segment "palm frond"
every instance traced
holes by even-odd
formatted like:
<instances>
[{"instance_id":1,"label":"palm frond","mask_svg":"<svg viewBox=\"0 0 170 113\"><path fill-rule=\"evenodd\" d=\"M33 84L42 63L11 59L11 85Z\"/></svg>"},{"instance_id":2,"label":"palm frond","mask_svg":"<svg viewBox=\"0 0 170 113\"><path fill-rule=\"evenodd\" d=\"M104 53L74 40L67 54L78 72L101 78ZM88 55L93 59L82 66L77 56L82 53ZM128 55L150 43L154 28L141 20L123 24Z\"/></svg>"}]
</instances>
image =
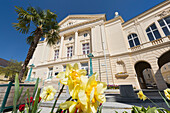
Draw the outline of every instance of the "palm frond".
<instances>
[{"instance_id":1,"label":"palm frond","mask_svg":"<svg viewBox=\"0 0 170 113\"><path fill-rule=\"evenodd\" d=\"M34 40L34 36L30 36L28 37L27 38L27 44L31 45L31 44Z\"/></svg>"}]
</instances>

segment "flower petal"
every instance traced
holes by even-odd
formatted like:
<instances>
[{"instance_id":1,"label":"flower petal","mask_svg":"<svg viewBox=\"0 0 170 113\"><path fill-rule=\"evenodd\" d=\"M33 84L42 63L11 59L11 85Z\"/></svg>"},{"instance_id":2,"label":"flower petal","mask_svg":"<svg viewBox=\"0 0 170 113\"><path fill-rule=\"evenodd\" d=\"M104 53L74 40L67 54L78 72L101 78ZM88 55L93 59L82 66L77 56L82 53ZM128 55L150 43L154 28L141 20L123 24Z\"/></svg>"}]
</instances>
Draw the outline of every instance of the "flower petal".
<instances>
[{"instance_id":1,"label":"flower petal","mask_svg":"<svg viewBox=\"0 0 170 113\"><path fill-rule=\"evenodd\" d=\"M69 108L69 113L75 113L76 109L77 102L76 102L72 103L72 104Z\"/></svg>"},{"instance_id":2,"label":"flower petal","mask_svg":"<svg viewBox=\"0 0 170 113\"><path fill-rule=\"evenodd\" d=\"M68 109L71 105L77 103L73 101L67 101L65 102L60 104L60 108L64 110Z\"/></svg>"},{"instance_id":3,"label":"flower petal","mask_svg":"<svg viewBox=\"0 0 170 113\"><path fill-rule=\"evenodd\" d=\"M50 95L48 95L47 99L44 101L50 101L54 99L55 94L54 93L50 93Z\"/></svg>"},{"instance_id":4,"label":"flower petal","mask_svg":"<svg viewBox=\"0 0 170 113\"><path fill-rule=\"evenodd\" d=\"M87 72L85 69L82 69L78 71L78 75L79 74L82 76L86 76Z\"/></svg>"},{"instance_id":5,"label":"flower petal","mask_svg":"<svg viewBox=\"0 0 170 113\"><path fill-rule=\"evenodd\" d=\"M61 79L65 78L65 72L59 72L59 73L56 77Z\"/></svg>"},{"instance_id":6,"label":"flower petal","mask_svg":"<svg viewBox=\"0 0 170 113\"><path fill-rule=\"evenodd\" d=\"M78 70L79 68L78 64L76 62L73 67L74 70Z\"/></svg>"},{"instance_id":7,"label":"flower petal","mask_svg":"<svg viewBox=\"0 0 170 113\"><path fill-rule=\"evenodd\" d=\"M87 97L85 91L86 90L79 90L78 97L79 100L81 104L86 105L87 105Z\"/></svg>"},{"instance_id":8,"label":"flower petal","mask_svg":"<svg viewBox=\"0 0 170 113\"><path fill-rule=\"evenodd\" d=\"M97 84L97 88L96 86L97 92L97 93L101 94L105 93L104 92L107 88L107 84L104 82L102 82L98 81Z\"/></svg>"},{"instance_id":9,"label":"flower petal","mask_svg":"<svg viewBox=\"0 0 170 113\"><path fill-rule=\"evenodd\" d=\"M99 101L99 103L103 103L107 101L106 100L105 95L98 95L96 96L95 96L97 101Z\"/></svg>"}]
</instances>

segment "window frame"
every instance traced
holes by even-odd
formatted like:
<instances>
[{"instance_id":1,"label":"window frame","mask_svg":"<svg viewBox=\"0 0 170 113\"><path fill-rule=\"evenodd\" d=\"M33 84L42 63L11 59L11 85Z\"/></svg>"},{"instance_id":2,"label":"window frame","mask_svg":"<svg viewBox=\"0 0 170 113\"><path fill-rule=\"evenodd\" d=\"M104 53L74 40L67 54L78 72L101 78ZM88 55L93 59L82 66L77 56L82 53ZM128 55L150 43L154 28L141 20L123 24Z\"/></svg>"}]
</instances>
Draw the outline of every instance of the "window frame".
<instances>
[{"instance_id":1,"label":"window frame","mask_svg":"<svg viewBox=\"0 0 170 113\"><path fill-rule=\"evenodd\" d=\"M87 43L82 43L82 51L83 55L86 55L90 53L90 43L89 42ZM88 43L88 47L87 45ZM84 45L84 46L83 47L83 45Z\"/></svg>"},{"instance_id":2,"label":"window frame","mask_svg":"<svg viewBox=\"0 0 170 113\"><path fill-rule=\"evenodd\" d=\"M163 18L159 20L158 21L158 22L161 28L165 35L166 36L169 36L167 35L166 35L165 30L164 32L163 28L167 28L170 33L170 23L168 24L166 20L165 22L165 18L169 17L170 19L170 16L168 16ZM162 20L164 24L163 26L161 26L160 21Z\"/></svg>"},{"instance_id":3,"label":"window frame","mask_svg":"<svg viewBox=\"0 0 170 113\"><path fill-rule=\"evenodd\" d=\"M161 35L159 31L157 26L156 26L155 22L151 24L147 27L145 31L150 41L153 41L158 39L161 38ZM156 38L156 34L155 36L154 31L157 31L160 37ZM149 33L151 33L154 40L150 40L151 37L148 36ZM155 25L156 29L152 29L151 26L154 25ZM146 30L150 29L149 30L149 31Z\"/></svg>"},{"instance_id":4,"label":"window frame","mask_svg":"<svg viewBox=\"0 0 170 113\"><path fill-rule=\"evenodd\" d=\"M135 33L132 33L127 36L130 48L134 47L140 45L140 41L137 34ZM135 39L138 39L139 43L138 45L136 44ZM131 47L130 42L131 40L133 42L133 46ZM137 35L135 36L133 36L133 34ZM129 36L131 36L130 40L129 37Z\"/></svg>"},{"instance_id":5,"label":"window frame","mask_svg":"<svg viewBox=\"0 0 170 113\"><path fill-rule=\"evenodd\" d=\"M59 49L58 49L54 51L54 60L58 59L59 57Z\"/></svg>"},{"instance_id":6,"label":"window frame","mask_svg":"<svg viewBox=\"0 0 170 113\"><path fill-rule=\"evenodd\" d=\"M73 56L73 46L69 46L68 48L67 46L67 56L68 58Z\"/></svg>"}]
</instances>

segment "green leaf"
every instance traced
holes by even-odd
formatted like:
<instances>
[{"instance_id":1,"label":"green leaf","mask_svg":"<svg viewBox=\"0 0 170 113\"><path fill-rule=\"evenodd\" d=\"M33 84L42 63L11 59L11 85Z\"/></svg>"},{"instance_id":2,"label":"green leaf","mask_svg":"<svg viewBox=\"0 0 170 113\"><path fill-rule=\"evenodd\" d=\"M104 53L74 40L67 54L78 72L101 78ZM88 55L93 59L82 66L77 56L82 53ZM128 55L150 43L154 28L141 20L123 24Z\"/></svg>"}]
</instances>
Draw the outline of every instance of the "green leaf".
<instances>
[{"instance_id":1,"label":"green leaf","mask_svg":"<svg viewBox=\"0 0 170 113\"><path fill-rule=\"evenodd\" d=\"M39 78L37 78L36 83L34 89L33 96L32 96L34 99L38 86L39 82Z\"/></svg>"},{"instance_id":2,"label":"green leaf","mask_svg":"<svg viewBox=\"0 0 170 113\"><path fill-rule=\"evenodd\" d=\"M15 89L14 94L13 105L13 109L14 113L17 113L17 107L16 109L17 103L19 92L19 82L18 75L16 75L15 78Z\"/></svg>"},{"instance_id":3,"label":"green leaf","mask_svg":"<svg viewBox=\"0 0 170 113\"><path fill-rule=\"evenodd\" d=\"M27 92L25 92L20 101L19 104L24 104L22 103L21 103L25 97Z\"/></svg>"},{"instance_id":4,"label":"green leaf","mask_svg":"<svg viewBox=\"0 0 170 113\"><path fill-rule=\"evenodd\" d=\"M153 107L149 109L145 112L148 113L157 113L157 108L155 107Z\"/></svg>"},{"instance_id":5,"label":"green leaf","mask_svg":"<svg viewBox=\"0 0 170 113\"><path fill-rule=\"evenodd\" d=\"M38 89L35 100L33 107L32 113L36 113L38 105L39 98L40 94L40 88L38 88Z\"/></svg>"},{"instance_id":6,"label":"green leaf","mask_svg":"<svg viewBox=\"0 0 170 113\"><path fill-rule=\"evenodd\" d=\"M27 91L27 96L29 103L28 102L29 111L30 109L30 98L29 89L27 89L26 93Z\"/></svg>"},{"instance_id":7,"label":"green leaf","mask_svg":"<svg viewBox=\"0 0 170 113\"><path fill-rule=\"evenodd\" d=\"M17 100L18 102L20 98L23 91L24 86L22 86L19 92L18 98Z\"/></svg>"},{"instance_id":8,"label":"green leaf","mask_svg":"<svg viewBox=\"0 0 170 113\"><path fill-rule=\"evenodd\" d=\"M170 106L166 99L161 93L159 90L159 93L165 102L168 107L169 109L170 107Z\"/></svg>"}]
</instances>

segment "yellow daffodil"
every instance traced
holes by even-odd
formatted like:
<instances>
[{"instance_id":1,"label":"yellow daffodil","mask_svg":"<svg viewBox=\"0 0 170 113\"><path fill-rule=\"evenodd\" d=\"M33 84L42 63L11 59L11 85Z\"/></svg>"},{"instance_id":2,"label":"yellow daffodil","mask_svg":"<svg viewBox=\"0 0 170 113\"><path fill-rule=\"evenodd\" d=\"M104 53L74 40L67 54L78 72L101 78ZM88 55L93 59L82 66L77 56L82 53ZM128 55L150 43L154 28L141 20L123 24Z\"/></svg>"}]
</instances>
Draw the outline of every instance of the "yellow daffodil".
<instances>
[{"instance_id":1,"label":"yellow daffodil","mask_svg":"<svg viewBox=\"0 0 170 113\"><path fill-rule=\"evenodd\" d=\"M43 91L40 96L44 101L50 101L54 99L54 95L56 94L56 90L52 87L54 86L49 85L51 86L44 87L43 90Z\"/></svg>"},{"instance_id":2,"label":"yellow daffodil","mask_svg":"<svg viewBox=\"0 0 170 113\"><path fill-rule=\"evenodd\" d=\"M65 72L61 72L57 75L58 76L56 77L61 79L60 82L65 85L68 85L70 95L72 96L75 88L76 86L76 85L80 84L80 77L82 76L86 76L87 73L86 70L82 69L79 69L78 65L76 62L73 67L69 64L66 65L66 70Z\"/></svg>"},{"instance_id":3,"label":"yellow daffodil","mask_svg":"<svg viewBox=\"0 0 170 113\"><path fill-rule=\"evenodd\" d=\"M164 89L164 93L167 99L170 100L170 89L168 87L165 91Z\"/></svg>"},{"instance_id":4,"label":"yellow daffodil","mask_svg":"<svg viewBox=\"0 0 170 113\"><path fill-rule=\"evenodd\" d=\"M144 92L140 91L136 94L138 95L138 99L139 97L141 101L143 99L144 102L147 98L143 93Z\"/></svg>"},{"instance_id":5,"label":"yellow daffodil","mask_svg":"<svg viewBox=\"0 0 170 113\"><path fill-rule=\"evenodd\" d=\"M87 110L87 107L82 104L78 101L77 102L73 101L67 101L65 102L60 104L60 108L64 110L69 109L69 113L76 113L74 112L79 113L86 113L88 112L84 110Z\"/></svg>"},{"instance_id":6,"label":"yellow daffodil","mask_svg":"<svg viewBox=\"0 0 170 113\"><path fill-rule=\"evenodd\" d=\"M96 74L93 74L89 79L87 83L87 85L85 91L85 92L87 96L88 112L96 113L97 111L97 107L98 107L100 103L104 103L106 100L105 95L103 95L104 92L107 88L107 84L104 82L96 81Z\"/></svg>"}]
</instances>

